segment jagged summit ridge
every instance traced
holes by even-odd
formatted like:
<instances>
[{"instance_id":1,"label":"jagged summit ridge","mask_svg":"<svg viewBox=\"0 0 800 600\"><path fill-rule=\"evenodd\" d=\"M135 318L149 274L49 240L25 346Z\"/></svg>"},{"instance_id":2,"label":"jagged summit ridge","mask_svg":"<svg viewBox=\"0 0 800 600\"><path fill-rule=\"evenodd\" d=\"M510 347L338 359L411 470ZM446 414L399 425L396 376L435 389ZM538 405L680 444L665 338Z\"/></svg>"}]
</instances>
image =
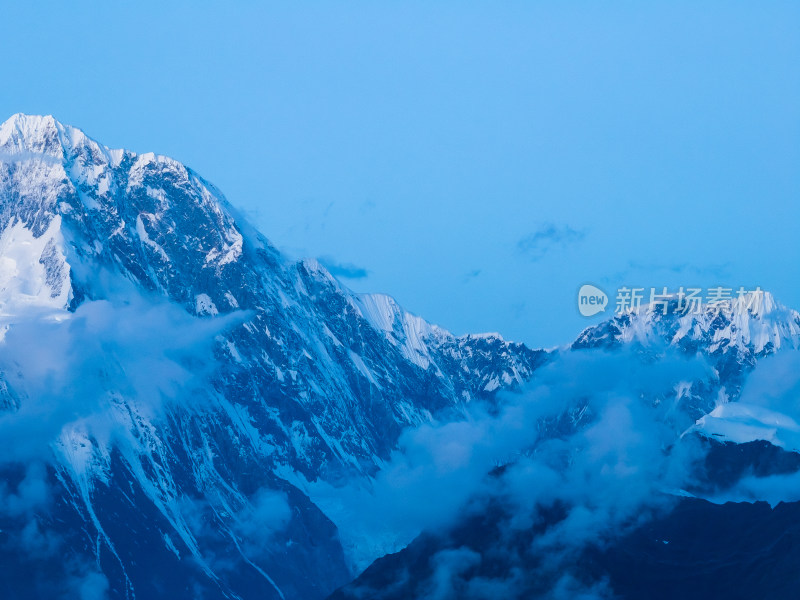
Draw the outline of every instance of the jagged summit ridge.
<instances>
[{"instance_id":1,"label":"jagged summit ridge","mask_svg":"<svg viewBox=\"0 0 800 600\"><path fill-rule=\"evenodd\" d=\"M100 153L110 163L118 165L124 154L134 154L121 149L110 149L91 138L78 128L61 123L51 115L32 115L17 112L0 125L0 146L4 160L15 159L19 160L36 155L61 159L82 147L89 147L96 159ZM158 156L162 160L173 160L166 157Z\"/></svg>"},{"instance_id":2,"label":"jagged summit ridge","mask_svg":"<svg viewBox=\"0 0 800 600\"><path fill-rule=\"evenodd\" d=\"M49 230L51 221L58 215L64 230L61 240L52 238L74 266L86 265L85 271L92 271L95 262L117 267L133 280L149 289L160 289L187 306L196 305L196 297L181 297L180 290L172 283L178 278L191 277L203 269L217 270L238 259L243 251L244 231L249 233L253 251L269 254L271 262L277 262L277 254L262 237L238 224L233 210L218 190L177 161L150 153L141 155L121 150L112 150L96 142L77 129L60 124L51 117L16 115L0 126L0 195L0 226L5 227L15 220L38 236ZM221 310L237 308L228 290L215 300ZM79 287L90 287L80 280L81 269L77 269L73 283ZM76 296L92 290L76 290ZM211 295L200 289L197 294Z\"/></svg>"},{"instance_id":3,"label":"jagged summit ridge","mask_svg":"<svg viewBox=\"0 0 800 600\"><path fill-rule=\"evenodd\" d=\"M51 115L43 116L18 113L8 119L0 125L0 147L7 156L31 154L57 157L56 151L61 145L61 133L68 130Z\"/></svg>"}]
</instances>

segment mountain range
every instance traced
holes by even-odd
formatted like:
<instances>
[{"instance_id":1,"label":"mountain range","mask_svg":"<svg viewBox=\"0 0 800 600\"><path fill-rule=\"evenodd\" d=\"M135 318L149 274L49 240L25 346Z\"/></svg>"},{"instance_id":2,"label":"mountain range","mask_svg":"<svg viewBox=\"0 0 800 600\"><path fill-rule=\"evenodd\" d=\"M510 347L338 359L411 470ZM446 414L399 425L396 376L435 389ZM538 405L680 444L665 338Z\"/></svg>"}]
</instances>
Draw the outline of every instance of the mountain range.
<instances>
[{"instance_id":1,"label":"mountain range","mask_svg":"<svg viewBox=\"0 0 800 600\"><path fill-rule=\"evenodd\" d=\"M800 339L800 316L765 293L759 302L684 316L646 311L617 316L584 330L572 344L555 350L533 349L492 334L457 336L406 311L389 295L353 293L316 261L287 259L204 178L171 158L108 148L54 118L17 114L0 126L0 440L0 570L8 597L315 599L334 597L496 597L501 589L523 597L587 594L636 596L636 585L651 585L681 562L660 547L691 548L691 537L652 548L644 527L680 532L690 520L702 520L716 540L730 513L767 531L781 500L781 524L793 519L796 498L768 493L767 486L743 486L747 477L790 477L800 469L792 386L775 393L769 382L791 380ZM609 504L588 504L564 481L553 485L573 492L520 503L550 473L562 477L607 441L604 417L616 426L641 427L639 438L592 465L629 485L647 483L627 513L609 516L599 535L572 545L559 567L547 566L541 541L582 510L603 515ZM633 458L635 448L660 466L652 473ZM772 536L752 540L768 556ZM632 563L640 580L624 579ZM499 551L525 547L511 559Z\"/></svg>"}]
</instances>

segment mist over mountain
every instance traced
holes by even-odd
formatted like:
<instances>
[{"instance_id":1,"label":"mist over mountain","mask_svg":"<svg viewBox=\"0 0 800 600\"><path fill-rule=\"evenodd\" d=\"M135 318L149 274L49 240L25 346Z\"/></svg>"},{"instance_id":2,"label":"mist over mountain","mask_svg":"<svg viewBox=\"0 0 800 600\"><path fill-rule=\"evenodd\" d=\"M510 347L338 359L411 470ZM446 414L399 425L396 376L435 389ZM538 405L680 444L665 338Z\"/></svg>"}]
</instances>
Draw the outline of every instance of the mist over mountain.
<instances>
[{"instance_id":1,"label":"mist over mountain","mask_svg":"<svg viewBox=\"0 0 800 600\"><path fill-rule=\"evenodd\" d=\"M169 157L111 149L51 118L16 114L0 126L0 440L0 569L9 597L142 598L356 598L637 597L639 584L704 594L720 581L732 582L749 565L751 592L776 573L773 598L797 589L785 576L795 555L779 531L794 518L800 498L799 315L766 294L756 304L734 303L724 312L707 306L699 315L622 314L585 330L571 345L546 351L507 341L497 334L457 336L406 311L387 295L352 293L315 260L288 261L202 177ZM735 521L762 561L719 541L720 528Z\"/></svg>"},{"instance_id":2,"label":"mist over mountain","mask_svg":"<svg viewBox=\"0 0 800 600\"><path fill-rule=\"evenodd\" d=\"M537 371L521 393L507 396L500 412L474 411L469 421L439 425L434 434L421 434L427 424L408 436L426 451L430 481L466 481L465 490L449 485L448 497L458 496L458 509L430 526L403 550L380 559L330 598L624 598L795 597L800 581L794 568L798 561L796 517L800 508L800 424L800 316L765 293L757 304L746 297L733 302L728 312L706 307L698 314L664 316L650 311L621 315L584 331L574 343ZM396 461L402 466L420 451L410 443ZM443 455L459 457L442 470Z\"/></svg>"}]
</instances>

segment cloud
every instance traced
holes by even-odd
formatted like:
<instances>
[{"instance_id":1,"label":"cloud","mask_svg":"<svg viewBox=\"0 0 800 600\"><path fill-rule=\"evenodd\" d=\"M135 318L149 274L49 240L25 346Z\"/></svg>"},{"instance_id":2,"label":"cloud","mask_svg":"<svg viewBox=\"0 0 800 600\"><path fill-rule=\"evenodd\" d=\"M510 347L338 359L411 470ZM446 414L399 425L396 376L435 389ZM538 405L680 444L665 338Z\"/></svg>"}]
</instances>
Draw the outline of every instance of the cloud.
<instances>
[{"instance_id":1,"label":"cloud","mask_svg":"<svg viewBox=\"0 0 800 600\"><path fill-rule=\"evenodd\" d=\"M549 252L555 249L564 248L572 244L579 242L585 238L585 231L577 230L567 225L546 224L537 230L520 239L517 245L517 249L523 254L533 261L537 261L541 259Z\"/></svg>"},{"instance_id":2,"label":"cloud","mask_svg":"<svg viewBox=\"0 0 800 600\"><path fill-rule=\"evenodd\" d=\"M427 531L410 548L400 572L380 569L353 584L354 596L384 597L371 586L397 574L404 595L444 598L532 597L597 599L614 597L604 573L584 564L586 552L601 551L654 518L667 514L683 495L678 490L693 490L712 502L797 501L800 497L800 471L759 477L745 467L740 479L713 497L704 496L701 487L712 442L691 434L694 422L683 388L695 381L701 389L718 380L716 373L702 356L687 356L663 347L645 355L631 348L613 352L562 352L536 374L535 380L521 394L504 396L500 411L473 404L460 422L429 423L403 433L397 451L365 493L349 495L358 514L387 551L404 547L418 531ZM790 349L761 361L746 382L741 400L786 414L785 422L800 422L800 352ZM360 532L338 514L340 530L346 537Z\"/></svg>"},{"instance_id":3,"label":"cloud","mask_svg":"<svg viewBox=\"0 0 800 600\"><path fill-rule=\"evenodd\" d=\"M0 514L7 515L12 517L30 514L47 506L50 501L50 492L47 481L47 474L45 465L40 461L32 461L26 465L25 474L13 492L9 490L8 481L0 481Z\"/></svg>"},{"instance_id":4,"label":"cloud","mask_svg":"<svg viewBox=\"0 0 800 600\"><path fill-rule=\"evenodd\" d=\"M800 420L800 350L788 349L763 359L745 382L739 399L734 406L738 409L727 416L723 413L719 421L719 426L728 439L751 440L764 440L789 451L798 452L798 431ZM795 472L761 475L747 473L729 487L714 494L711 499L716 502L746 502L767 501L772 507L782 502L800 502L800 470Z\"/></svg>"},{"instance_id":5,"label":"cloud","mask_svg":"<svg viewBox=\"0 0 800 600\"><path fill-rule=\"evenodd\" d=\"M77 586L80 600L104 600L108 598L109 582L107 578L102 573L95 571L90 571L77 581Z\"/></svg>"},{"instance_id":6,"label":"cloud","mask_svg":"<svg viewBox=\"0 0 800 600\"><path fill-rule=\"evenodd\" d=\"M335 258L328 256L318 258L318 261L332 274L337 277L349 279L362 279L368 277L369 273L367 269L351 263L346 263L338 262Z\"/></svg>"},{"instance_id":7,"label":"cloud","mask_svg":"<svg viewBox=\"0 0 800 600\"><path fill-rule=\"evenodd\" d=\"M479 277L482 273L482 269L475 268L471 270L464 275L463 282L468 283L473 280Z\"/></svg>"},{"instance_id":8,"label":"cloud","mask_svg":"<svg viewBox=\"0 0 800 600\"><path fill-rule=\"evenodd\" d=\"M574 540L574 548L598 539L630 517L644 513L642 506L657 504L662 496L654 492L662 487L679 487L689 462L682 449L663 453L694 420L680 409L679 382L712 379L716 375L702 357L687 358L671 351L654 361L629 350L615 353L591 352L566 352L537 372L536 382L521 394L504 396L501 411L477 404L471 405L464 419L443 423L431 422L403 432L395 452L367 490L355 484L350 488L327 489L322 485L311 486L311 496L336 523L357 570L378 556L400 550L423 530L442 531L456 523L477 498L479 512L485 508L485 499L500 497L520 519L517 526L529 526L539 506L561 502L570 509L552 539L541 537L541 551L557 557L559 540ZM489 476L502 467L502 477Z\"/></svg>"},{"instance_id":9,"label":"cloud","mask_svg":"<svg viewBox=\"0 0 800 600\"><path fill-rule=\"evenodd\" d=\"M0 460L0 527L9 547L16 548L29 560L47 562L49 576L42 586L60 585L70 598L100 600L108 596L109 583L105 575L98 573L95 558L81 555L50 512L69 484L61 477L82 477L83 470L97 465L85 455L75 456L73 443L101 457L98 447L130 439L134 436L128 426L140 423L137 414L149 419L163 417L165 408L173 402L194 406L212 397L208 377L215 367L214 352L217 336L246 317L244 312L213 318L197 318L186 312L181 306L140 294L129 294L109 300L84 301L74 312L50 312L31 308L14 317L0 343L0 370L4 384L0 393L10 394L20 402L0 402L0 436L5 445ZM50 569L66 551L74 558L62 564L62 572ZM58 460L57 471L49 464ZM48 592L41 597L57 597Z\"/></svg>"},{"instance_id":10,"label":"cloud","mask_svg":"<svg viewBox=\"0 0 800 600\"><path fill-rule=\"evenodd\" d=\"M360 214L365 214L373 210L377 207L377 203L373 200L368 199L363 201L359 206L359 210Z\"/></svg>"},{"instance_id":11,"label":"cloud","mask_svg":"<svg viewBox=\"0 0 800 600\"><path fill-rule=\"evenodd\" d=\"M672 274L689 275L705 279L713 278L718 281L729 279L731 275L731 266L730 262L701 265L686 262L678 263L643 262L630 260L624 268L600 279L603 283L612 284L643 273L649 277L655 274ZM689 281L687 285L693 283Z\"/></svg>"},{"instance_id":12,"label":"cloud","mask_svg":"<svg viewBox=\"0 0 800 600\"><path fill-rule=\"evenodd\" d=\"M217 335L244 318L247 313L236 313L211 319L193 317L178 305L133 294L125 300L100 300L84 302L74 312L56 315L33 313L20 317L19 322L11 324L0 346L0 370L8 386L21 400L17 410L0 412L0 437L6 444L0 463L52 459L52 445L67 429L83 429L95 439L106 440L120 424L114 420L115 398L124 397L146 415L158 414L164 401L196 402L204 397L205 379L213 367L213 348Z\"/></svg>"},{"instance_id":13,"label":"cloud","mask_svg":"<svg viewBox=\"0 0 800 600\"><path fill-rule=\"evenodd\" d=\"M53 558L61 548L63 543L61 536L54 532L46 529L41 526L37 518L32 518L26 522L19 533L17 543L19 548L25 552L28 557L48 560Z\"/></svg>"},{"instance_id":14,"label":"cloud","mask_svg":"<svg viewBox=\"0 0 800 600\"><path fill-rule=\"evenodd\" d=\"M432 557L432 561L435 570L431 588L425 597L431 600L447 600L464 592L458 588L463 586L462 574L481 562L481 558L479 554L467 548L462 547L457 549L441 551Z\"/></svg>"},{"instance_id":15,"label":"cloud","mask_svg":"<svg viewBox=\"0 0 800 600\"><path fill-rule=\"evenodd\" d=\"M251 497L243 509L236 514L234 528L237 534L243 538L243 550L246 555L259 556L271 548L274 543L274 535L286 528L292 515L287 495L282 492L262 487Z\"/></svg>"}]
</instances>

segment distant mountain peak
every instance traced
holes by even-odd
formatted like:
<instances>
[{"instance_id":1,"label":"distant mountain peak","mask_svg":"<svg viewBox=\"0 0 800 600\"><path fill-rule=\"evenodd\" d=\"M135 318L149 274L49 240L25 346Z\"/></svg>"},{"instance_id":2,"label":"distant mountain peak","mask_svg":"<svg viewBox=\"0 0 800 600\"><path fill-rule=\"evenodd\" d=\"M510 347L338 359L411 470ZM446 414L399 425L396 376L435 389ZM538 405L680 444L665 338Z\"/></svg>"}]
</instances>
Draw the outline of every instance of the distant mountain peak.
<instances>
[{"instance_id":1,"label":"distant mountain peak","mask_svg":"<svg viewBox=\"0 0 800 600\"><path fill-rule=\"evenodd\" d=\"M781 304L769 292L758 290L738 296L734 292L730 301L722 305L706 302L691 310L682 311L677 297L669 299L665 314L662 306L643 305L637 310L616 315L583 331L572 345L572 349L603 348L610 349L632 344L647 347L671 346L689 354L700 352L716 358L718 369L740 371L742 367L753 367L757 358L772 354L783 348L800 348L800 313ZM741 383L740 372L733 378Z\"/></svg>"}]
</instances>

